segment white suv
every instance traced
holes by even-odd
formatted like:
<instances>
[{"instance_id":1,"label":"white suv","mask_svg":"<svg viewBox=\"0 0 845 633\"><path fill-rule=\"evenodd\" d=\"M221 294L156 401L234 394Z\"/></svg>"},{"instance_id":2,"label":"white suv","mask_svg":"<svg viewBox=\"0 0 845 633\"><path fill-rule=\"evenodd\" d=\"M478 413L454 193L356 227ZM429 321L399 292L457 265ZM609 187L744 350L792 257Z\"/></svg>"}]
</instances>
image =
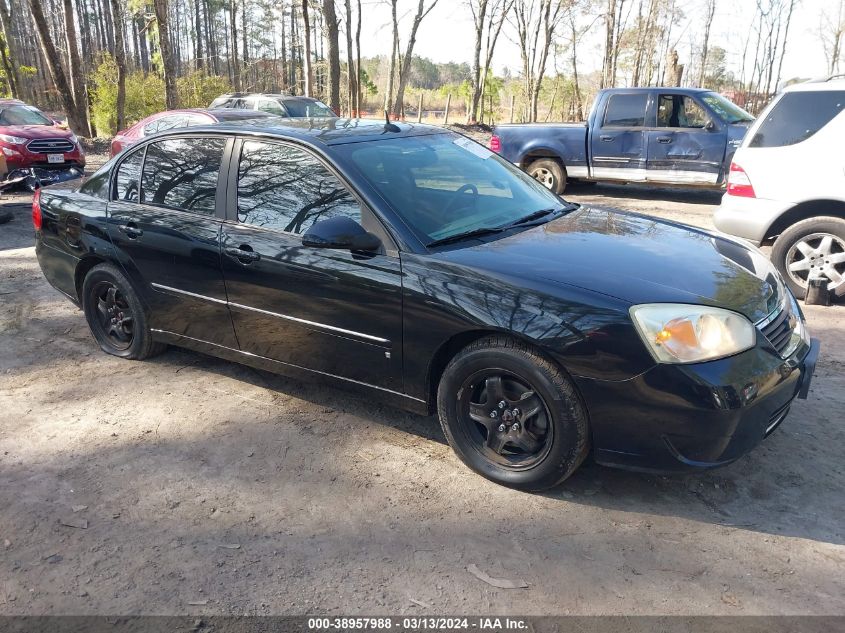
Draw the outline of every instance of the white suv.
<instances>
[{"instance_id":1,"label":"white suv","mask_svg":"<svg viewBox=\"0 0 845 633\"><path fill-rule=\"evenodd\" d=\"M778 95L749 129L731 164L726 193L714 217L715 226L723 232L744 238L758 245L773 242L771 258L796 296L800 298L805 295L808 279L820 277L828 280L828 289L845 296L845 150L841 144L845 141L845 80L832 78L790 86Z\"/></svg>"}]
</instances>

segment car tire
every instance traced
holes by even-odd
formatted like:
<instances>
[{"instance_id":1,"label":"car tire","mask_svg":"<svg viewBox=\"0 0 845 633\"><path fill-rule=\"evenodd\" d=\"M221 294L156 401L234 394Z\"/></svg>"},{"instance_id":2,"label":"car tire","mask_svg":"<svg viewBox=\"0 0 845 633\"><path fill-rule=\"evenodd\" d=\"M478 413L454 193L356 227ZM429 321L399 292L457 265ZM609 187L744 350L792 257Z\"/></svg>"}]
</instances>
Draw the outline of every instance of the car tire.
<instances>
[{"instance_id":1,"label":"car tire","mask_svg":"<svg viewBox=\"0 0 845 633\"><path fill-rule=\"evenodd\" d=\"M487 337L470 344L455 356L445 369L438 386L437 401L439 420L449 443L460 459L472 470L499 484L528 491L539 491L553 487L571 475L587 456L589 449L589 430L586 410L571 380L557 367L528 346L507 337Z\"/></svg>"},{"instance_id":2,"label":"car tire","mask_svg":"<svg viewBox=\"0 0 845 633\"><path fill-rule=\"evenodd\" d=\"M562 194L565 190L567 179L565 170L561 163L554 159L545 158L534 161L530 163L526 171L530 176L558 195Z\"/></svg>"},{"instance_id":3,"label":"car tire","mask_svg":"<svg viewBox=\"0 0 845 633\"><path fill-rule=\"evenodd\" d=\"M771 259L796 297L805 298L807 288L807 279L810 273L820 269L830 281L828 288L832 290L844 283L845 277L845 222L842 218L827 216L819 216L800 221L784 230L775 241L772 248Z\"/></svg>"},{"instance_id":4,"label":"car tire","mask_svg":"<svg viewBox=\"0 0 845 633\"><path fill-rule=\"evenodd\" d=\"M166 349L166 345L153 340L147 321L146 314L136 292L127 278L116 266L104 262L92 268L85 276L82 287L82 303L85 316L94 338L104 352L118 357L135 360L142 360L161 353Z\"/></svg>"}]
</instances>

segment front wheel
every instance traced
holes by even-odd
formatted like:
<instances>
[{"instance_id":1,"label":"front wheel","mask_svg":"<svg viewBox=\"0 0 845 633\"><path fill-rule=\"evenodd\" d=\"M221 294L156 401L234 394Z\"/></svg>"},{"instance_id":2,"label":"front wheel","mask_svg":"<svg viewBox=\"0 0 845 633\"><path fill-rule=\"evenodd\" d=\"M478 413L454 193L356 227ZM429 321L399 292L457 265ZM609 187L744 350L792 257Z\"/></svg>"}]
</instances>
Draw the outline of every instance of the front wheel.
<instances>
[{"instance_id":1,"label":"front wheel","mask_svg":"<svg viewBox=\"0 0 845 633\"><path fill-rule=\"evenodd\" d=\"M534 161L527 167L526 172L533 178L558 195L562 194L566 186L566 174L562 165L557 161L553 159L540 159Z\"/></svg>"},{"instance_id":2,"label":"front wheel","mask_svg":"<svg viewBox=\"0 0 845 633\"><path fill-rule=\"evenodd\" d=\"M802 299L806 294L809 279L818 277L826 280L828 291L842 290L842 285L845 281L845 220L835 217L824 216L806 219L793 225L782 232L773 245L771 256L773 262L781 273L793 294Z\"/></svg>"},{"instance_id":3,"label":"front wheel","mask_svg":"<svg viewBox=\"0 0 845 633\"><path fill-rule=\"evenodd\" d=\"M508 338L492 337L477 341L460 352L446 367L438 388L438 415L446 437L460 459L473 470L492 481L515 488L534 491L547 489L561 482L574 472L588 454L589 441L586 411L572 383L561 370L528 347Z\"/></svg>"}]
</instances>

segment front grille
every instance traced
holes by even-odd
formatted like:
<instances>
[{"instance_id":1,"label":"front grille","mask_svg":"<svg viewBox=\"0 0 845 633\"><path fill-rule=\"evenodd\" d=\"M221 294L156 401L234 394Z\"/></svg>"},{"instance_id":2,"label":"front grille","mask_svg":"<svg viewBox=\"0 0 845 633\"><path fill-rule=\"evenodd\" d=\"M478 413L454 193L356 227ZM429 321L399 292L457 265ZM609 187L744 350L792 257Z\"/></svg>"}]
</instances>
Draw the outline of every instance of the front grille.
<instances>
[{"instance_id":1,"label":"front grille","mask_svg":"<svg viewBox=\"0 0 845 633\"><path fill-rule=\"evenodd\" d=\"M761 333L780 354L786 349L790 341L791 335L795 327L795 319L788 302L785 307L767 324L760 328Z\"/></svg>"},{"instance_id":2,"label":"front grille","mask_svg":"<svg viewBox=\"0 0 845 633\"><path fill-rule=\"evenodd\" d=\"M59 153L64 153L71 152L75 149L75 145L67 139L58 138L52 139L39 139L30 141L27 145L27 149L31 152L40 154Z\"/></svg>"}]
</instances>

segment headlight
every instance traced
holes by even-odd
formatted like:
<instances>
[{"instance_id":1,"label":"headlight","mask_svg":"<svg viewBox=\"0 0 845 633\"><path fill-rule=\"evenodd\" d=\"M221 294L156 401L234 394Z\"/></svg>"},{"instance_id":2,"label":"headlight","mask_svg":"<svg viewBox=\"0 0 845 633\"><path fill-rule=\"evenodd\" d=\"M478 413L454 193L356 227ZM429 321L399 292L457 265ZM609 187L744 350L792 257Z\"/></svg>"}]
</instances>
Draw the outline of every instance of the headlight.
<instances>
[{"instance_id":1,"label":"headlight","mask_svg":"<svg viewBox=\"0 0 845 633\"><path fill-rule=\"evenodd\" d=\"M0 134L0 141L10 144L18 145L22 145L26 143L29 139L8 135Z\"/></svg>"},{"instance_id":2,"label":"headlight","mask_svg":"<svg viewBox=\"0 0 845 633\"><path fill-rule=\"evenodd\" d=\"M68 140L75 144L78 144L79 139L78 138L74 133L72 133L69 138Z\"/></svg>"},{"instance_id":3,"label":"headlight","mask_svg":"<svg viewBox=\"0 0 845 633\"><path fill-rule=\"evenodd\" d=\"M723 309L699 305L677 304L645 304L631 307L630 314L637 329L656 361L664 363L692 363L716 359L735 354L753 347L756 340L756 330L747 318L738 313Z\"/></svg>"}]
</instances>

